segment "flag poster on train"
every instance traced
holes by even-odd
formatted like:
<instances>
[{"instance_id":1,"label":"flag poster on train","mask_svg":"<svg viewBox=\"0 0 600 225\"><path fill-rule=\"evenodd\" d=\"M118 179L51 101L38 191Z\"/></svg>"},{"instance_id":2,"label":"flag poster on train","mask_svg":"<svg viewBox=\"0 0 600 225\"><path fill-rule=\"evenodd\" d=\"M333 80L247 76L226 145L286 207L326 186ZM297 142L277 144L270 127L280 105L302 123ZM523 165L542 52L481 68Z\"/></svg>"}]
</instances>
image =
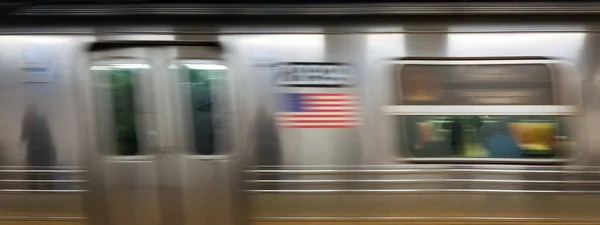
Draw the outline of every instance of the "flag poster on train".
<instances>
[{"instance_id":1,"label":"flag poster on train","mask_svg":"<svg viewBox=\"0 0 600 225\"><path fill-rule=\"evenodd\" d=\"M289 128L349 128L357 126L359 121L357 113L357 100L352 94L338 93L279 93L279 109L276 115L277 119L277 123L280 127Z\"/></svg>"},{"instance_id":2,"label":"flag poster on train","mask_svg":"<svg viewBox=\"0 0 600 225\"><path fill-rule=\"evenodd\" d=\"M284 128L350 128L355 127L359 124L358 107L358 98L350 92L348 87L352 86L354 82L350 67L346 64L332 63L285 63L278 66L278 75L276 81L276 85L281 87L276 95L277 107L276 120L279 127Z\"/></svg>"}]
</instances>

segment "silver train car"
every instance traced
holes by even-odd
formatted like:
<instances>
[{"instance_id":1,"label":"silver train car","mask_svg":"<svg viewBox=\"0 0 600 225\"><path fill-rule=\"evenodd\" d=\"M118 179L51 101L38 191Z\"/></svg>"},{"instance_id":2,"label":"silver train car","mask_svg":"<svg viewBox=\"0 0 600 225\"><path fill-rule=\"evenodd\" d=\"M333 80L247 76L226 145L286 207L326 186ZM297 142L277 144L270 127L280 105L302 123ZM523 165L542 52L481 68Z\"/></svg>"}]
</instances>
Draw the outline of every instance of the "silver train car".
<instances>
[{"instance_id":1,"label":"silver train car","mask_svg":"<svg viewBox=\"0 0 600 225\"><path fill-rule=\"evenodd\" d=\"M329 7L301 6L276 8L250 7L244 12L225 7L218 14L264 16L270 20L170 22L168 26L118 25L123 21L67 23L55 27L17 26L0 29L0 161L0 224L186 225L405 224L600 224L600 139L593 137L600 132L600 80L596 77L600 39L594 17L600 10L598 4L532 4L490 5L479 4L401 6L372 4ZM15 12L16 16L31 17L114 15L109 8L32 7ZM151 7L119 12L163 18L172 15L212 13L215 8L176 7L156 9ZM569 22L554 19L573 16ZM284 17L299 16L300 21Z\"/></svg>"}]
</instances>

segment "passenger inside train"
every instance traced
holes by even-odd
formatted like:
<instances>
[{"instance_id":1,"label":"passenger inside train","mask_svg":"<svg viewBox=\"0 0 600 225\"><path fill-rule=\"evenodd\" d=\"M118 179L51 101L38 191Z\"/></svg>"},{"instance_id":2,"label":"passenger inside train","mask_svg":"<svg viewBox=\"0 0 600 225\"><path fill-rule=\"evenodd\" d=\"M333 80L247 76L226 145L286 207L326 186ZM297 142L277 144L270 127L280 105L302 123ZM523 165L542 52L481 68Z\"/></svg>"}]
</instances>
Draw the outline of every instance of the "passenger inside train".
<instances>
[{"instance_id":1,"label":"passenger inside train","mask_svg":"<svg viewBox=\"0 0 600 225\"><path fill-rule=\"evenodd\" d=\"M550 158L555 157L561 145L555 141L555 137L566 136L564 128L560 119L555 117L495 116L484 116L480 118L475 116L463 117L423 116L410 116L405 119L408 126L406 133L410 142L410 153L416 157L447 157L451 156L474 157L509 158L534 157Z\"/></svg>"}]
</instances>

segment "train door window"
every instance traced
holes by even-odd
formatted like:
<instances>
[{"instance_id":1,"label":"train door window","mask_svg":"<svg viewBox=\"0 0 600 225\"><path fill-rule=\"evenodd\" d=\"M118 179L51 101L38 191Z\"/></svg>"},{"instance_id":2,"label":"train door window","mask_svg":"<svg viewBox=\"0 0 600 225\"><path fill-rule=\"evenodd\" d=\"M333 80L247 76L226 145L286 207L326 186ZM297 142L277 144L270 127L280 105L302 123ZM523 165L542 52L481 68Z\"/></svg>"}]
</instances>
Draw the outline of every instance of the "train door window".
<instances>
[{"instance_id":1,"label":"train door window","mask_svg":"<svg viewBox=\"0 0 600 225\"><path fill-rule=\"evenodd\" d=\"M186 147L192 154L201 155L221 155L228 151L230 142L224 139L233 137L228 133L227 125L231 118L231 110L229 102L229 83L227 77L227 67L216 62L206 61L179 61L174 63L169 67L171 71L177 78L178 87L182 112L182 127L185 133L186 140L184 140Z\"/></svg>"},{"instance_id":2,"label":"train door window","mask_svg":"<svg viewBox=\"0 0 600 225\"><path fill-rule=\"evenodd\" d=\"M559 89L555 82L554 66L540 62L521 62L500 63L496 61L478 61L473 62L455 61L422 62L398 64L392 79L393 95L390 104L386 106L386 113L392 115L396 129L403 138L398 138L402 154L418 158L527 158L555 159L567 157L576 142L568 126L575 121L576 108L559 96Z\"/></svg>"},{"instance_id":3,"label":"train door window","mask_svg":"<svg viewBox=\"0 0 600 225\"><path fill-rule=\"evenodd\" d=\"M97 63L91 67L93 87L95 116L97 120L96 126L99 133L99 144L103 151L108 151L109 155L127 156L138 155L142 154L144 148L143 134L140 128L146 122L148 115L153 114L148 110L144 109L149 97L144 92L144 86L150 86L151 79L148 75L150 67L148 64L140 63Z\"/></svg>"}]
</instances>

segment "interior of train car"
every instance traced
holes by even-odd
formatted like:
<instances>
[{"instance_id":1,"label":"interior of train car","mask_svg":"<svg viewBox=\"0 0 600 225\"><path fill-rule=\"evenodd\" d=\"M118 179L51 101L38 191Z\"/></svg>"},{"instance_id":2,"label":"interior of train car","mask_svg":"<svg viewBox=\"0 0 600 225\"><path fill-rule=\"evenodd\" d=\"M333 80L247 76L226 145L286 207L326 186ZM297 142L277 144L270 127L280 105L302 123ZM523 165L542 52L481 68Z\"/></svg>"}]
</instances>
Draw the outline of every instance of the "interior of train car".
<instances>
[{"instance_id":1,"label":"interior of train car","mask_svg":"<svg viewBox=\"0 0 600 225\"><path fill-rule=\"evenodd\" d=\"M594 137L600 130L599 28L600 4L589 1L359 1L276 1L112 0L106 1L31 0L0 3L0 224L12 225L285 225L493 224L600 224L600 139Z\"/></svg>"}]
</instances>

